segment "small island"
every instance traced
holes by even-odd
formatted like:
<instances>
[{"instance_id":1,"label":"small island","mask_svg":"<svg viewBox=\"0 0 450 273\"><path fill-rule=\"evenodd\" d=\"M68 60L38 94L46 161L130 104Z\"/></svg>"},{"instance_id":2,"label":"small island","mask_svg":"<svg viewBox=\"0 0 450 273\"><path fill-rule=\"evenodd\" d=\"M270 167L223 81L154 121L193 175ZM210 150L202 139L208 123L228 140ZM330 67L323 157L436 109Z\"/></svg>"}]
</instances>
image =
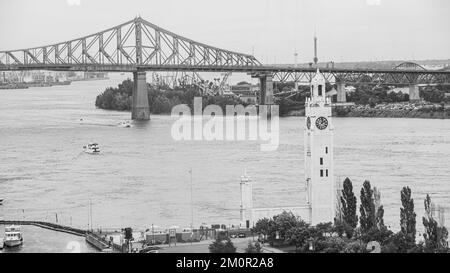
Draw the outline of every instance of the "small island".
<instances>
[{"instance_id":1,"label":"small island","mask_svg":"<svg viewBox=\"0 0 450 273\"><path fill-rule=\"evenodd\" d=\"M450 88L445 86L431 86L422 88L419 93L423 101L409 102L409 97L407 93L393 91L389 86L374 86L360 84L354 86L354 91L347 93L347 101L352 104L344 106L337 106L333 108L333 115L337 117L406 118L417 118L450 119L450 98L449 94ZM180 104L185 104L192 107L194 97L203 97L203 107L214 104L221 106L224 111L227 105L248 105L237 96L223 95L214 95L202 96L200 89L196 85L174 86L155 86L148 83L148 96L151 114L170 114L173 107ZM97 97L95 104L99 109L122 111L131 111L133 80L127 79L115 88L109 87ZM309 93L309 88L300 85L297 95L287 97L277 96L276 102L279 106L280 116L304 116L304 102ZM294 89L294 83L276 83L274 90L276 94ZM335 86L327 84L327 92L331 91Z\"/></svg>"},{"instance_id":2,"label":"small island","mask_svg":"<svg viewBox=\"0 0 450 273\"><path fill-rule=\"evenodd\" d=\"M193 109L193 103L194 97L202 97L200 90L196 85L189 85L181 87L159 86L158 87L148 84L148 96L151 114L170 114L173 107L180 104L186 104ZM133 81L128 79L119 84L117 88L107 88L102 94L98 95L95 104L97 108L108 110L127 111L131 111L132 99ZM221 106L224 111L227 105L236 105L240 104L247 105L238 98L231 96L224 96L216 95L214 96L203 96L203 107L205 107L212 104Z\"/></svg>"}]
</instances>

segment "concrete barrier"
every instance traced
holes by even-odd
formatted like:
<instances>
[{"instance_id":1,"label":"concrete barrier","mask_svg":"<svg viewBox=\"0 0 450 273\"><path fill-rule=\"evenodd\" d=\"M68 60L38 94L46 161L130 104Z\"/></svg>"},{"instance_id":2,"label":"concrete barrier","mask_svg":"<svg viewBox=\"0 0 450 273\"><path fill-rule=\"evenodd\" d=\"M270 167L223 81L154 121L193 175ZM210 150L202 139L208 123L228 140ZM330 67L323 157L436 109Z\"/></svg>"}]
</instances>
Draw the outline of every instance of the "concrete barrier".
<instances>
[{"instance_id":1,"label":"concrete barrier","mask_svg":"<svg viewBox=\"0 0 450 273\"><path fill-rule=\"evenodd\" d=\"M103 252L109 250L107 251L112 251L112 245L111 245L108 243L102 238L96 235L91 233L87 233L85 237L86 241L87 242L96 248Z\"/></svg>"},{"instance_id":2,"label":"concrete barrier","mask_svg":"<svg viewBox=\"0 0 450 273\"><path fill-rule=\"evenodd\" d=\"M60 225L52 223L47 222L33 221L18 221L0 220L0 224L5 225L30 225L55 231L67 233L78 236L82 236L84 237L86 233L86 230L79 229Z\"/></svg>"}]
</instances>

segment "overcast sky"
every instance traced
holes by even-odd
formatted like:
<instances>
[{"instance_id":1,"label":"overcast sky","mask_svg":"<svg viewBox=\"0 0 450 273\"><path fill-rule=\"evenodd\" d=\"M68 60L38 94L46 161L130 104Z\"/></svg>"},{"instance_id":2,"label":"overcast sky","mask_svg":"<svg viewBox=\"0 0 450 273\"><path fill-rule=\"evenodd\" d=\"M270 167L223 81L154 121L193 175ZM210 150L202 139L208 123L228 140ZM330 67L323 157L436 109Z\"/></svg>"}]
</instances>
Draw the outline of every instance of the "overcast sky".
<instances>
[{"instance_id":1,"label":"overcast sky","mask_svg":"<svg viewBox=\"0 0 450 273\"><path fill-rule=\"evenodd\" d=\"M137 14L149 21L173 32L200 42L235 51L251 54L254 46L255 56L263 62L275 63L293 63L295 49L300 53L299 62L311 62L313 57L313 37L316 30L319 40L319 61L328 61L400 60L419 59L450 59L450 1L446 0L246 0L58 0L0 0L0 50L7 50L40 46L80 37L103 30L134 18Z\"/></svg>"}]
</instances>

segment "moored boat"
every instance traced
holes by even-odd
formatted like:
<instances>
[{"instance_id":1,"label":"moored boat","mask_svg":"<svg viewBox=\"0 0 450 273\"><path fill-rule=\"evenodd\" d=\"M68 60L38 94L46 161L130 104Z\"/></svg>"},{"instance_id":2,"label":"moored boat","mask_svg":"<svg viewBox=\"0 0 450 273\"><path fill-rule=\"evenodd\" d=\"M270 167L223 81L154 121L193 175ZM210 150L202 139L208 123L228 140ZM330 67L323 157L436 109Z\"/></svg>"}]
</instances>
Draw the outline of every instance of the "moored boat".
<instances>
[{"instance_id":1,"label":"moored boat","mask_svg":"<svg viewBox=\"0 0 450 273\"><path fill-rule=\"evenodd\" d=\"M14 226L9 226L5 227L5 237L3 241L4 242L4 246L9 247L14 247L19 246L23 244L23 239L20 226L16 226L12 225Z\"/></svg>"}]
</instances>

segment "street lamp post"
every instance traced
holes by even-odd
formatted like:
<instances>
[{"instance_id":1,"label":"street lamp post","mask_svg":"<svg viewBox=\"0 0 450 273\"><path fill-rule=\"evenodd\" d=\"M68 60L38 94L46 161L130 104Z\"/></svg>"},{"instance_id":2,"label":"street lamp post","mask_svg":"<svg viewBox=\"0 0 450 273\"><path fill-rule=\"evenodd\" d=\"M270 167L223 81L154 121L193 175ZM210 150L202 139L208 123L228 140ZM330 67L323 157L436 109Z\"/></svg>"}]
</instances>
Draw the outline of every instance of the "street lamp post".
<instances>
[{"instance_id":1,"label":"street lamp post","mask_svg":"<svg viewBox=\"0 0 450 273\"><path fill-rule=\"evenodd\" d=\"M152 224L152 245L155 245L155 241L154 226L152 222Z\"/></svg>"}]
</instances>

